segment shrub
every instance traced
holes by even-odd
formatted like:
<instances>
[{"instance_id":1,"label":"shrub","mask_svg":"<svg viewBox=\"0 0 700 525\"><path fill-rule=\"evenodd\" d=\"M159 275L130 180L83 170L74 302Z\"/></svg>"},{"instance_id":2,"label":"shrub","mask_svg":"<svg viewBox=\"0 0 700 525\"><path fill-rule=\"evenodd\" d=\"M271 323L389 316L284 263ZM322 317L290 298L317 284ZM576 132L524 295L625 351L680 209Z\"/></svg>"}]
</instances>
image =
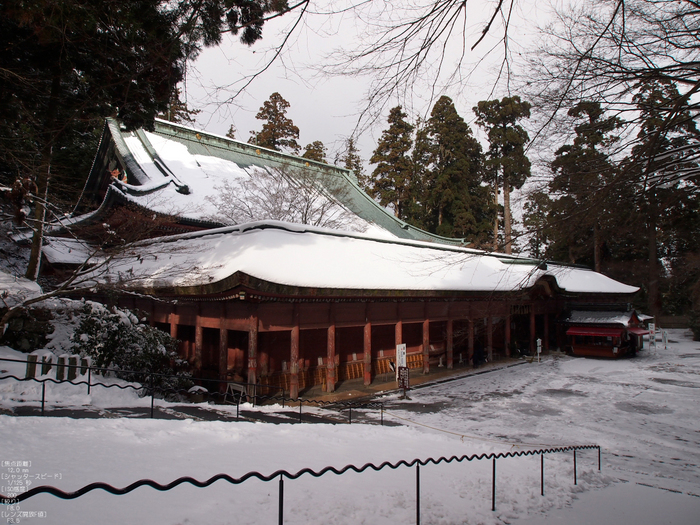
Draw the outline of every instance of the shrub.
<instances>
[{"instance_id":1,"label":"shrub","mask_svg":"<svg viewBox=\"0 0 700 525\"><path fill-rule=\"evenodd\" d=\"M74 352L91 357L96 367L103 367L117 370L116 376L125 380L148 384L150 380L148 373L176 376L171 378L154 376L153 386L160 389L181 389L191 387L190 374L184 371L187 363L176 355L177 341L168 334L145 324L140 323L138 317L131 312L114 308L110 309L95 303L86 303L81 313L81 321L71 337Z\"/></svg>"}]
</instances>

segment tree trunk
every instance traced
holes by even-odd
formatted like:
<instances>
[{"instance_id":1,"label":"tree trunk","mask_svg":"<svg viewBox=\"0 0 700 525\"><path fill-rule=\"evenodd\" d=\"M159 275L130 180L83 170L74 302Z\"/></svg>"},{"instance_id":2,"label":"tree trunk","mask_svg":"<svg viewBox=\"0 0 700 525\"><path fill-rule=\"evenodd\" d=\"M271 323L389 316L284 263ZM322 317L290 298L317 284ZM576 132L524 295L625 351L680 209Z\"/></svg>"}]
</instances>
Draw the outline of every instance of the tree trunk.
<instances>
[{"instance_id":1,"label":"tree trunk","mask_svg":"<svg viewBox=\"0 0 700 525\"><path fill-rule=\"evenodd\" d=\"M505 247L505 254L512 254L511 224L510 201L510 194L509 181L507 177L504 177L503 183L504 195L504 225Z\"/></svg>"},{"instance_id":2,"label":"tree trunk","mask_svg":"<svg viewBox=\"0 0 700 525\"><path fill-rule=\"evenodd\" d=\"M494 252L498 251L499 246L498 243L499 221L498 206L498 191L499 193L498 182L496 178L494 185L495 215L493 235L494 233L493 246L493 250Z\"/></svg>"},{"instance_id":3,"label":"tree trunk","mask_svg":"<svg viewBox=\"0 0 700 525\"><path fill-rule=\"evenodd\" d=\"M647 227L648 231L648 258L649 262L648 271L648 306L650 310L650 314L656 317L661 314L661 303L659 289L659 272L657 240L657 227L656 223L657 217L657 211L655 193L651 190L649 200L649 211Z\"/></svg>"}]
</instances>

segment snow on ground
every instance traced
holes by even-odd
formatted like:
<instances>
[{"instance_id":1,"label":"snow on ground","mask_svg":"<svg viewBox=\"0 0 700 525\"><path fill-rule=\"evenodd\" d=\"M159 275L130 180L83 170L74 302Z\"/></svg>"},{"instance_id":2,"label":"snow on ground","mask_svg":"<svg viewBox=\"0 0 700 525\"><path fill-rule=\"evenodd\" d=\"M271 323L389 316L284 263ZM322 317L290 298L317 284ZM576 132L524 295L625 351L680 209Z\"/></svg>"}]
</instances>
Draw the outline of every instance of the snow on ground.
<instances>
[{"instance_id":1,"label":"snow on ground","mask_svg":"<svg viewBox=\"0 0 700 525\"><path fill-rule=\"evenodd\" d=\"M695 524L700 513L700 428L697 411L700 389L700 343L690 341L689 331L671 330L669 349L645 350L636 358L618 361L554 357L411 392L411 401L386 396L387 417L404 426L236 423L137 419L81 419L0 416L0 460L31 461L30 473L61 476L31 482L73 491L95 480L123 487L143 477L165 483L186 475L202 480L221 472L237 477L254 470L268 475L279 469L321 468L329 466L491 452L506 452L549 445L600 444L603 448L603 472L597 472L597 452L578 452L578 485L574 487L572 453L561 453L545 456L545 497L540 496L539 457L498 460L496 512L491 511L491 461L421 466L421 522L438 524L559 523ZM69 502L44 494L21 503L21 510L46 512L46 518L23 519L23 523L61 524L124 523L184 524L273 523L277 520L278 482L252 480L236 486L220 481L205 490L185 485L164 493L143 486L125 497L96 491ZM284 523L374 524L415 521L415 468L392 470L284 480ZM110 405L111 392L100 393L95 389L90 397L84 392L70 402ZM0 407L19 403L16 388L1 380ZM131 401L121 394L111 405L124 406ZM132 395L132 404L146 401Z\"/></svg>"}]
</instances>

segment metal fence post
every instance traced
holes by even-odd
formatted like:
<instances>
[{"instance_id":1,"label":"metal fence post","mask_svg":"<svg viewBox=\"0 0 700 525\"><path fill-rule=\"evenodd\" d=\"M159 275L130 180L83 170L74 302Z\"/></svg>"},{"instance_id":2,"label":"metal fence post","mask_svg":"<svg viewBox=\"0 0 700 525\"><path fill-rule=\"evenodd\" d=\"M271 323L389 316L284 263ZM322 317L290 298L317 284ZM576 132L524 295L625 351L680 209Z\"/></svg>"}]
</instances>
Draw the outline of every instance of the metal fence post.
<instances>
[{"instance_id":1,"label":"metal fence post","mask_svg":"<svg viewBox=\"0 0 700 525\"><path fill-rule=\"evenodd\" d=\"M283 474L280 474L279 487L279 502L278 521L279 525L283 525L283 507L284 493L284 489Z\"/></svg>"},{"instance_id":2,"label":"metal fence post","mask_svg":"<svg viewBox=\"0 0 700 525\"><path fill-rule=\"evenodd\" d=\"M492 511L496 510L495 504L496 494L496 457L494 457L493 460L493 465L492 486Z\"/></svg>"},{"instance_id":3,"label":"metal fence post","mask_svg":"<svg viewBox=\"0 0 700 525\"><path fill-rule=\"evenodd\" d=\"M41 411L41 415L44 416L45 396L45 381L42 381L42 394Z\"/></svg>"},{"instance_id":4,"label":"metal fence post","mask_svg":"<svg viewBox=\"0 0 700 525\"><path fill-rule=\"evenodd\" d=\"M541 456L541 495L544 496L544 453L543 453L539 456Z\"/></svg>"},{"instance_id":5,"label":"metal fence post","mask_svg":"<svg viewBox=\"0 0 700 525\"><path fill-rule=\"evenodd\" d=\"M420 525L420 464L418 461L416 464L416 525Z\"/></svg>"},{"instance_id":6,"label":"metal fence post","mask_svg":"<svg viewBox=\"0 0 700 525\"><path fill-rule=\"evenodd\" d=\"M577 467L576 454L576 450L574 447L573 454L573 460L574 480L574 485L577 485Z\"/></svg>"}]
</instances>

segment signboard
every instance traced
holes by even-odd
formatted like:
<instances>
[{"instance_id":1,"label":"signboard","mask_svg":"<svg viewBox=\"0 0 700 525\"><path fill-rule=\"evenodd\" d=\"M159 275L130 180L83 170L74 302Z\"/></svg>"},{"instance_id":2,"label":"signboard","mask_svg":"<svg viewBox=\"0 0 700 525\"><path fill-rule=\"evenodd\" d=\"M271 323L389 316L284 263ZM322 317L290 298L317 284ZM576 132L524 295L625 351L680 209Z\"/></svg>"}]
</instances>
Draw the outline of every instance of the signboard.
<instances>
[{"instance_id":1,"label":"signboard","mask_svg":"<svg viewBox=\"0 0 700 525\"><path fill-rule=\"evenodd\" d=\"M540 361L540 356L542 349L542 341L539 337L536 341L537 345L537 352L538 364Z\"/></svg>"},{"instance_id":2,"label":"signboard","mask_svg":"<svg viewBox=\"0 0 700 525\"><path fill-rule=\"evenodd\" d=\"M398 379L399 383L399 387L405 390L409 389L409 368L405 366L401 366L397 368Z\"/></svg>"},{"instance_id":3,"label":"signboard","mask_svg":"<svg viewBox=\"0 0 700 525\"><path fill-rule=\"evenodd\" d=\"M406 344L397 344L396 347L396 380L399 381L399 369L402 367L407 367L407 349Z\"/></svg>"}]
</instances>

